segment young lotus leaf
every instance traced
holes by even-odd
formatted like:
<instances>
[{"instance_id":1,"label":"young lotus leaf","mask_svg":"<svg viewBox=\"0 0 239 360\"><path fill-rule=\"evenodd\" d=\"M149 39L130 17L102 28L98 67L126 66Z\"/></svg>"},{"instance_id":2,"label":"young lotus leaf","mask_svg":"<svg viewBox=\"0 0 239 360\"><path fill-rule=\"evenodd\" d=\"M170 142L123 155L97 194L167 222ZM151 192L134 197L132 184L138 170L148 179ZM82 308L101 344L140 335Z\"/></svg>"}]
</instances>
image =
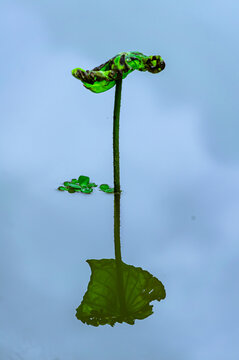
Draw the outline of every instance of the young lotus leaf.
<instances>
[{"instance_id":1,"label":"young lotus leaf","mask_svg":"<svg viewBox=\"0 0 239 360\"><path fill-rule=\"evenodd\" d=\"M58 187L58 190L63 191L67 191L70 193L81 192L87 194L89 194L93 192L93 187L97 187L98 186L94 183L90 183L90 178L86 176L81 175L78 179L73 179L70 181L65 181L63 186Z\"/></svg>"},{"instance_id":2,"label":"young lotus leaf","mask_svg":"<svg viewBox=\"0 0 239 360\"><path fill-rule=\"evenodd\" d=\"M70 187L67 188L69 189L67 189L69 193L75 193L76 191L76 190Z\"/></svg>"},{"instance_id":3,"label":"young lotus leaf","mask_svg":"<svg viewBox=\"0 0 239 360\"><path fill-rule=\"evenodd\" d=\"M86 187L82 187L81 190L82 194L83 193L89 194L93 192L93 189L91 188Z\"/></svg>"},{"instance_id":4,"label":"young lotus leaf","mask_svg":"<svg viewBox=\"0 0 239 360\"><path fill-rule=\"evenodd\" d=\"M98 93L104 92L112 88L116 84L116 80L120 78L124 79L130 73L135 70L143 71L147 71L153 73L158 73L165 68L165 64L163 60L160 55L147 56L139 52L134 51L132 52L123 52L118 54L106 62L101 65L96 67L91 70L84 70L80 68L76 68L72 71L72 75L81 81L85 87L93 92Z\"/></svg>"},{"instance_id":5,"label":"young lotus leaf","mask_svg":"<svg viewBox=\"0 0 239 360\"><path fill-rule=\"evenodd\" d=\"M112 188L107 184L101 184L99 187L101 191L105 192L106 193L114 193L114 188Z\"/></svg>"},{"instance_id":6,"label":"young lotus leaf","mask_svg":"<svg viewBox=\"0 0 239 360\"><path fill-rule=\"evenodd\" d=\"M117 280L117 276L116 263L115 259L102 259L100 260L86 260L91 268L91 276L88 288L79 307L77 308L76 317L84 323L95 326L108 324L112 326L117 322L120 323L124 322L133 325L136 319L145 319L153 313L152 308L151 301L156 300L160 301L166 297L164 286L160 281L148 272L139 267L135 267L121 262L121 270L124 290L123 293L119 293L119 288ZM120 305L120 297L124 296L125 308L123 311Z\"/></svg>"},{"instance_id":7,"label":"young lotus leaf","mask_svg":"<svg viewBox=\"0 0 239 360\"><path fill-rule=\"evenodd\" d=\"M79 189L80 191L81 187L81 186L74 183L72 184L73 183L68 183L68 186L75 189Z\"/></svg>"},{"instance_id":8,"label":"young lotus leaf","mask_svg":"<svg viewBox=\"0 0 239 360\"><path fill-rule=\"evenodd\" d=\"M62 191L66 191L68 189L63 186L59 186L58 189L58 190Z\"/></svg>"},{"instance_id":9,"label":"young lotus leaf","mask_svg":"<svg viewBox=\"0 0 239 360\"><path fill-rule=\"evenodd\" d=\"M81 175L78 179L78 182L81 187L87 187L89 183L90 179L88 178L90 177L84 176Z\"/></svg>"},{"instance_id":10,"label":"young lotus leaf","mask_svg":"<svg viewBox=\"0 0 239 360\"><path fill-rule=\"evenodd\" d=\"M94 183L89 183L88 186L89 188L96 187L98 186Z\"/></svg>"}]
</instances>

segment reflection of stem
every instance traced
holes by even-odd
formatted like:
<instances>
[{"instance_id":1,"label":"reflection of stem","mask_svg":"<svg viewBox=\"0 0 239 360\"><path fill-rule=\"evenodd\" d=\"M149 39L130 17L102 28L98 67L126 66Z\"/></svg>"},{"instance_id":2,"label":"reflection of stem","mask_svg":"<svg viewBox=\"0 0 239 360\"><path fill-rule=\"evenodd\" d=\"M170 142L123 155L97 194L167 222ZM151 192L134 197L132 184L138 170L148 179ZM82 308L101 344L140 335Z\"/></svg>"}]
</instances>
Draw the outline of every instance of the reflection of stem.
<instances>
[{"instance_id":1,"label":"reflection of stem","mask_svg":"<svg viewBox=\"0 0 239 360\"><path fill-rule=\"evenodd\" d=\"M116 81L115 99L114 108L114 112L113 135L113 155L114 177L114 238L115 254L116 266L117 286L119 298L121 314L126 314L126 309L125 302L123 281L122 262L121 254L120 233L120 198L121 194L120 187L120 176L119 153L119 128L120 106L121 96L122 82L122 78Z\"/></svg>"},{"instance_id":2,"label":"reflection of stem","mask_svg":"<svg viewBox=\"0 0 239 360\"><path fill-rule=\"evenodd\" d=\"M120 232L120 198L121 194L119 193L115 193L114 196L114 238L115 254L116 268L117 286L119 298L121 314L125 314L126 313L126 309L124 291L123 279L122 262L121 253Z\"/></svg>"}]
</instances>

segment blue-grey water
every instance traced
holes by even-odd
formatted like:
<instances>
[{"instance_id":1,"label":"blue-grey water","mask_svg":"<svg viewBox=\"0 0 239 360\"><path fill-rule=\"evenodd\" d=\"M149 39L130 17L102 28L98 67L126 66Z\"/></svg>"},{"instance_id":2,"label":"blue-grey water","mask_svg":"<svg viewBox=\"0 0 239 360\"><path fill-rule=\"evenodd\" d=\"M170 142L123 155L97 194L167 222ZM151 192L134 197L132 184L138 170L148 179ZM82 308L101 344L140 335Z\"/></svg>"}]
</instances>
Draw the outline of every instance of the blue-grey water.
<instances>
[{"instance_id":1,"label":"blue-grey water","mask_svg":"<svg viewBox=\"0 0 239 360\"><path fill-rule=\"evenodd\" d=\"M0 360L7 360L113 360L129 359L146 360L236 360L238 355L239 249L239 170L238 35L238 1L229 0L225 3L216 1L174 1L164 2L153 0L149 3L124 0L118 2L38 1L1 1L0 21L1 69L0 97L1 105L0 158L1 217L0 268L1 289L0 298ZM90 195L61 193L55 190L64 181L84 174L97 184L106 183L113 184L112 165L112 121L114 89L101 94L95 94L87 90L70 74L73 67L91 69L122 51L141 51L147 55L160 54L166 62L166 70L156 75L134 71L123 81L120 138L121 184L123 190L121 204L121 230L122 254L124 262L147 269L164 283L167 294L166 300L154 304L154 314L145 320L137 320L134 326L119 324L95 328L82 324L75 316L75 308L79 305L86 290L90 275L90 269L85 259L113 258L113 196L96 190Z\"/></svg>"}]
</instances>

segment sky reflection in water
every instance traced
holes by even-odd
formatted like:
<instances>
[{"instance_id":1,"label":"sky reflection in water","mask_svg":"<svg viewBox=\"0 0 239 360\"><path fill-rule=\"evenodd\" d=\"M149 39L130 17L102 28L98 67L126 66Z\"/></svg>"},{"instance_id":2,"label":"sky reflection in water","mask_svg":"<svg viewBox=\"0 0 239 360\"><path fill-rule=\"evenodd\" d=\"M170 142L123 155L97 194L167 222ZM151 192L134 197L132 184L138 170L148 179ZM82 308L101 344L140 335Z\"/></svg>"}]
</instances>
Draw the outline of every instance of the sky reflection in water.
<instances>
[{"instance_id":1,"label":"sky reflection in water","mask_svg":"<svg viewBox=\"0 0 239 360\"><path fill-rule=\"evenodd\" d=\"M238 276L238 185L239 181L238 160L238 87L236 63L237 3L232 1L223 4L202 2L193 5L186 2L174 5L154 3L154 11L145 8L139 9L129 28L129 18L121 16L126 2L114 13L108 2L96 12L88 10L91 16L101 18L109 13L107 25L101 22L101 39L92 45L97 29L93 26L84 27L87 16L79 21L79 12L72 13L72 6L80 7L76 2L71 5L42 2L36 6L28 1L17 2L9 1L1 10L1 37L3 56L0 60L2 71L1 94L2 107L1 140L1 224L0 267L2 291L0 296L1 314L0 337L0 354L3 359L45 360L112 358L112 353L117 346L116 360L124 358L177 360L198 359L236 360L238 331L238 290L235 284ZM121 209L121 224L122 254L125 262L146 269L161 280L167 291L167 298L154 306L154 315L133 325L120 324L113 327L88 327L75 319L75 309L85 293L90 274L86 259L112 258L114 253L113 242L113 197L98 191L89 196L81 194L63 194L55 190L65 179L87 174L94 182L112 184L112 130L113 90L103 94L89 94L71 75L71 69L77 66L92 68L122 50L137 50L149 54L159 52L168 66L159 77L135 72L123 82L120 137L122 202ZM119 17L124 25L111 34L108 29ZM228 66L222 66L221 54L226 54ZM132 2L127 3L131 14L136 5ZM141 36L135 37L135 25Z\"/></svg>"}]
</instances>

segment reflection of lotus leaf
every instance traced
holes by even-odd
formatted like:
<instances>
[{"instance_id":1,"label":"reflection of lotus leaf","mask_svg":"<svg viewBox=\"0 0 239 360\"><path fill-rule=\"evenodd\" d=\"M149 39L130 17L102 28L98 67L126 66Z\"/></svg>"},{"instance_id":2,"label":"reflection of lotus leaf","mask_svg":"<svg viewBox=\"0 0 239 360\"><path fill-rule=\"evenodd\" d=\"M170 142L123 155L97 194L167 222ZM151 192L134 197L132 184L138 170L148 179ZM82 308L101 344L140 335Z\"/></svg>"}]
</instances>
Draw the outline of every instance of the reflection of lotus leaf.
<instances>
[{"instance_id":1,"label":"reflection of lotus leaf","mask_svg":"<svg viewBox=\"0 0 239 360\"><path fill-rule=\"evenodd\" d=\"M160 300L164 299L166 295L164 287L162 283L148 272L139 267L135 267L121 262L121 269L123 280L124 294L119 294L119 287L117 283L116 262L114 259L103 259L99 260L87 260L92 272L88 288L79 307L77 308L76 317L84 323L95 326L108 324L112 326L117 322L121 323L125 322L133 326L135 319L143 319L151 315L153 306L148 303L154 300ZM123 295L126 309L122 311L119 298Z\"/></svg>"},{"instance_id":2,"label":"reflection of lotus leaf","mask_svg":"<svg viewBox=\"0 0 239 360\"><path fill-rule=\"evenodd\" d=\"M100 93L106 91L110 89L116 84L116 80L120 78L124 79L130 73L135 70L144 71L148 71L152 73L158 73L165 68L165 64L161 56L157 55L148 56L136 51L131 52L123 52L118 54L103 64L94 68L91 70L86 70L78 68L72 70L72 75L83 82L83 85L88 89L96 93Z\"/></svg>"}]
</instances>

